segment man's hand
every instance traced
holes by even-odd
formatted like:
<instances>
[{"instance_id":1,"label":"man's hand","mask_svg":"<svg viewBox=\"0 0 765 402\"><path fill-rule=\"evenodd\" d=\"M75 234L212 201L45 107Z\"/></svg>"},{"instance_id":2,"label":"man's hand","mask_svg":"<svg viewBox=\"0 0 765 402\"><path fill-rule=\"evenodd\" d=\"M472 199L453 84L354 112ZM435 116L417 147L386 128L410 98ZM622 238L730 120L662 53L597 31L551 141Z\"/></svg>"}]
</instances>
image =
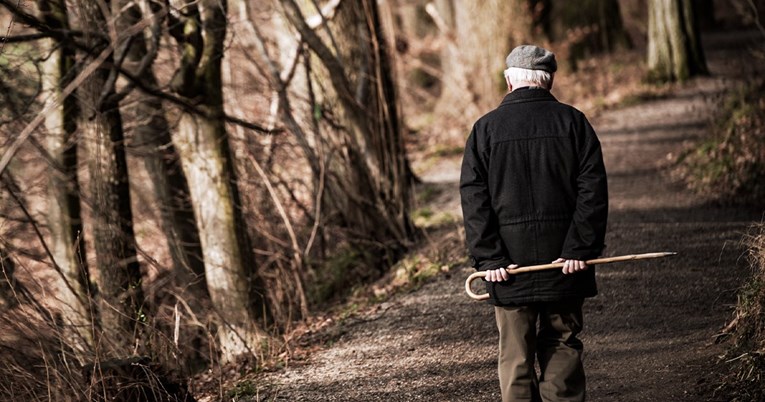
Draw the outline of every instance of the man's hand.
<instances>
[{"instance_id":1,"label":"man's hand","mask_svg":"<svg viewBox=\"0 0 765 402\"><path fill-rule=\"evenodd\" d=\"M559 258L551 263L564 263L562 270L563 274L570 274L586 270L589 268L584 261L580 260L571 260Z\"/></svg>"},{"instance_id":2,"label":"man's hand","mask_svg":"<svg viewBox=\"0 0 765 402\"><path fill-rule=\"evenodd\" d=\"M508 274L507 269L514 269L518 267L517 263L509 265L509 266L492 270L487 270L485 280L491 282L499 282L508 280L510 278L510 274Z\"/></svg>"}]
</instances>

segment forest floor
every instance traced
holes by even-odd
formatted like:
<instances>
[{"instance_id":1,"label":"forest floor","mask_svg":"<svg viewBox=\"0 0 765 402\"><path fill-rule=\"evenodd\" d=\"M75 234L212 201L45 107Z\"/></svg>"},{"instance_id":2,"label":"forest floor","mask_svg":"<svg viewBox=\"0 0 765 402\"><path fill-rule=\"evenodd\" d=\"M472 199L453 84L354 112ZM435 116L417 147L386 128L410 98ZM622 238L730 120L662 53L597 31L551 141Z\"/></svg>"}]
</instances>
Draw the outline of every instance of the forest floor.
<instances>
[{"instance_id":1,"label":"forest floor","mask_svg":"<svg viewBox=\"0 0 765 402\"><path fill-rule=\"evenodd\" d=\"M584 362L588 378L588 401L693 401L725 399L712 394L725 348L713 340L730 319L738 288L749 272L742 257L744 251L740 241L752 222L763 220L762 209L723 206L692 193L670 175L676 156L695 140L704 136L726 90L740 83L752 67L741 58L742 34L708 34L704 44L712 75L672 89L668 95L605 111L591 119L602 143L609 177L610 207L606 256L657 251L677 251L678 257L612 265L598 269L599 296L585 302ZM500 399L496 369L497 335L492 307L467 298L462 285L473 268L459 267L438 275L416 290L397 294L344 319L327 330L325 346L300 364L257 376L258 395L243 400L274 401L496 401ZM459 215L458 186L460 155L443 158L420 175L426 183L441 189L432 208Z\"/></svg>"}]
</instances>

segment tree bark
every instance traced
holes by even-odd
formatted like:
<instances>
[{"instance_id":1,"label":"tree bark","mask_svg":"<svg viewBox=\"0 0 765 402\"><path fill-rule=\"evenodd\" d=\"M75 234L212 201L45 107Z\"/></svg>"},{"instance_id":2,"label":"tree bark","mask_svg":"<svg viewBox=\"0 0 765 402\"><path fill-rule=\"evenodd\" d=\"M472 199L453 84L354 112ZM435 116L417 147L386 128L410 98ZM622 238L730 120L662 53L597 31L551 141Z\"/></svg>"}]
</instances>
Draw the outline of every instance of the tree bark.
<instances>
[{"instance_id":1,"label":"tree bark","mask_svg":"<svg viewBox=\"0 0 765 402\"><path fill-rule=\"evenodd\" d=\"M261 318L257 312L264 302L257 294L263 294L250 288L250 275L254 275L251 260L249 243L243 224L240 200L227 134L221 117L224 113L222 93L221 62L224 52L226 29L226 0L201 0L201 14L193 2L187 2L187 12L182 21L184 31L174 33L183 50L182 63L173 80L173 89L203 110L205 115L181 114L175 142L180 154L183 169L188 180L192 204L201 240L208 291L213 305L222 321L218 329L222 361L232 361L256 352L265 335L256 322Z\"/></svg>"},{"instance_id":2,"label":"tree bark","mask_svg":"<svg viewBox=\"0 0 765 402\"><path fill-rule=\"evenodd\" d=\"M140 267L136 255L128 179L128 169L126 164L122 120L118 105L114 97L114 83L111 68L115 58L110 56L83 84L79 91L83 118L80 125L82 129L84 143L88 156L89 187L93 211L93 235L98 271L99 305L103 330L124 347L133 343L133 339L128 339L123 330L135 337L135 331L144 317ZM82 28L107 27L107 19L97 2L81 2L81 13ZM100 50L106 44L87 33L85 39L88 45Z\"/></svg>"},{"instance_id":3,"label":"tree bark","mask_svg":"<svg viewBox=\"0 0 765 402\"><path fill-rule=\"evenodd\" d=\"M62 316L74 330L74 333L86 343L92 343L91 329L90 296L89 288L90 284L89 272L86 264L85 247L81 214L79 184L77 178L78 158L76 136L78 112L76 96L70 95L63 99L61 106L51 110L45 117L45 126L47 130L46 149L53 164L48 185L48 197L47 220L51 238L50 245L51 252L56 264L60 267L68 284L60 287L59 298L63 306ZM54 39L48 39L46 44L50 53L44 64L43 88L46 102L54 102L75 75L75 50L67 43ZM42 19L49 27L65 30L69 29L66 5L63 0L39 0L38 5Z\"/></svg>"},{"instance_id":4,"label":"tree bark","mask_svg":"<svg viewBox=\"0 0 765 402\"><path fill-rule=\"evenodd\" d=\"M692 0L649 0L648 59L649 79L656 81L683 81L693 76L708 73L706 63L700 41L699 32Z\"/></svg>"},{"instance_id":5,"label":"tree bark","mask_svg":"<svg viewBox=\"0 0 765 402\"><path fill-rule=\"evenodd\" d=\"M540 24L546 28L546 36L555 43L564 44L565 58L573 69L576 69L577 61L593 54L610 52L631 47L631 41L624 27L618 0L585 0L573 2L560 2L544 1L538 2L544 7L549 8L548 12L542 14L546 20Z\"/></svg>"},{"instance_id":6,"label":"tree bark","mask_svg":"<svg viewBox=\"0 0 765 402\"><path fill-rule=\"evenodd\" d=\"M443 72L442 81L442 89L436 109L441 115L454 117L464 121L473 121L498 104L507 89L502 73L505 68L504 61L511 48L526 41L531 35L533 21L527 0L493 0L481 1L459 0L440 0L435 3L437 7L428 9L433 18L443 20L443 24L436 22L441 31L442 39L441 67Z\"/></svg>"},{"instance_id":7,"label":"tree bark","mask_svg":"<svg viewBox=\"0 0 765 402\"><path fill-rule=\"evenodd\" d=\"M199 233L195 224L187 180L180 165L179 156L171 138L170 129L161 99L147 95L142 95L140 101L134 103L135 113L139 120L135 125L132 145L140 156L149 175L154 196L160 211L161 227L167 241L172 260L175 283L179 290L188 290L188 296L182 291L180 297L190 296L191 302L208 296L204 275L204 264ZM137 35L128 51L125 68L150 87L159 87L152 66L158 48L160 31L157 29L151 32L151 49L147 48L147 41L142 32ZM127 28L141 21L143 17L140 9L129 0L121 0L118 4L122 12L117 22L118 27ZM151 27L159 27L159 21Z\"/></svg>"}]
</instances>

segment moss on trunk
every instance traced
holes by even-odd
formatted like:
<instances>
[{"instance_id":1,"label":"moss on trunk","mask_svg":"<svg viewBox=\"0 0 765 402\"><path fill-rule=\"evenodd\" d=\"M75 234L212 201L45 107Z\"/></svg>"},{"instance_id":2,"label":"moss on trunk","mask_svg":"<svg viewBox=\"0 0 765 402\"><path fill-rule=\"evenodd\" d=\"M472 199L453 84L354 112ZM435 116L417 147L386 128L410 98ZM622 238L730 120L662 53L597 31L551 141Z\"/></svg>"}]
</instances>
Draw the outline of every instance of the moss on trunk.
<instances>
[{"instance_id":1,"label":"moss on trunk","mask_svg":"<svg viewBox=\"0 0 765 402\"><path fill-rule=\"evenodd\" d=\"M223 106L221 68L226 32L226 0L203 0L200 4L203 11L200 15L194 6L190 7L184 24L188 28L182 37L176 36L183 51L180 67L174 81L174 90L201 109L202 114L182 113L174 140L181 157L181 163L189 185L190 195L201 243L208 293L220 320L218 324L218 340L223 361L232 361L245 357L257 357L266 336L259 326L263 316L257 313L263 309L262 291L257 290L257 277L242 216L240 199L227 135L223 121ZM204 29L204 36L197 30Z\"/></svg>"}]
</instances>

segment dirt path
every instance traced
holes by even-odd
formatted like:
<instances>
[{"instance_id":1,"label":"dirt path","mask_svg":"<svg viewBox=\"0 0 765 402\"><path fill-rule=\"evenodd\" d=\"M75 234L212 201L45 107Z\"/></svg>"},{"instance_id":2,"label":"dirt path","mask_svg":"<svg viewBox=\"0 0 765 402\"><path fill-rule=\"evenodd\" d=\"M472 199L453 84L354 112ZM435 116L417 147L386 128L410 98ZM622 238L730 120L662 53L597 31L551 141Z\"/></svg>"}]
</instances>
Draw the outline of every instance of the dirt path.
<instances>
[{"instance_id":1,"label":"dirt path","mask_svg":"<svg viewBox=\"0 0 765 402\"><path fill-rule=\"evenodd\" d=\"M729 317L735 300L735 291L745 274L739 242L751 221L762 220L762 211L716 207L670 181L666 173L668 154L677 154L686 142L701 134L720 95L741 65L731 63L731 52L740 38L718 35L706 42L713 78L700 79L666 98L607 112L592 121L603 143L609 177L611 204L607 255L649 251L679 251L679 258L609 266L598 270L600 295L585 304L585 330L583 334L589 401L666 401L711 399L708 395L700 395L699 383L709 380L708 366L723 349L711 341ZM497 336L491 307L466 298L462 283L471 270L466 268L439 277L416 292L398 295L369 313L344 321L332 346L314 355L308 364L264 376L259 382L268 385L258 400L300 401L499 401L496 367ZM426 179L446 187L453 196L444 200L447 209L459 211L456 197L459 158L441 162Z\"/></svg>"}]
</instances>

